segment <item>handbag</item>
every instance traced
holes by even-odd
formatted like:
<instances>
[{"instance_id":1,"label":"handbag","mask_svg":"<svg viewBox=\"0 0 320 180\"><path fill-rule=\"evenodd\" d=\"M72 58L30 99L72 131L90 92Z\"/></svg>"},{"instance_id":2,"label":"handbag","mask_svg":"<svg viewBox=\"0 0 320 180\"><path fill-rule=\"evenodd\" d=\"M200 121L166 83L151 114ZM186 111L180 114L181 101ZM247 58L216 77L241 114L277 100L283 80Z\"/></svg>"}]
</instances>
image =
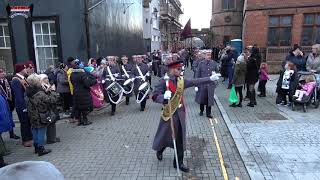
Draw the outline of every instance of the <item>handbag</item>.
<instances>
[{"instance_id":1,"label":"handbag","mask_svg":"<svg viewBox=\"0 0 320 180\"><path fill-rule=\"evenodd\" d=\"M55 117L54 113L53 113L50 111L49 111L45 113L39 113L40 119L40 123L43 124L48 125L54 122L55 121Z\"/></svg>"},{"instance_id":2,"label":"handbag","mask_svg":"<svg viewBox=\"0 0 320 180\"><path fill-rule=\"evenodd\" d=\"M104 99L104 95L100 84L99 83L95 84L96 85L90 87L90 93L93 103L94 108L99 108L103 107L105 102Z\"/></svg>"}]
</instances>

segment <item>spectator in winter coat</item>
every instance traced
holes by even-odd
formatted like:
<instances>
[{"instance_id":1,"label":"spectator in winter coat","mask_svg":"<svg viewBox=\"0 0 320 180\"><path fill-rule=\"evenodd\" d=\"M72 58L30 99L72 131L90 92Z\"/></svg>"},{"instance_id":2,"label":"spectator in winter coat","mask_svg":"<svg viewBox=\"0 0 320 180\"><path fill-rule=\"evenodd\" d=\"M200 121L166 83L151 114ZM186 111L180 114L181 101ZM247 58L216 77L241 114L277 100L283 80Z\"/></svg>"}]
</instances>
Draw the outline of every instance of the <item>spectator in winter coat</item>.
<instances>
[{"instance_id":1,"label":"spectator in winter coat","mask_svg":"<svg viewBox=\"0 0 320 180\"><path fill-rule=\"evenodd\" d=\"M59 93L61 98L63 102L63 110L65 113L70 110L70 107L72 107L72 96L70 92L70 89L67 75L68 67L66 64L62 63L61 63L56 73L57 81L57 93Z\"/></svg>"},{"instance_id":2,"label":"spectator in winter coat","mask_svg":"<svg viewBox=\"0 0 320 180\"><path fill-rule=\"evenodd\" d=\"M259 69L257 65L258 63L257 55L254 52L256 51L252 51L251 55L248 57L247 66L246 80L246 84L248 89L248 96L250 100L250 103L246 106L253 107L255 106L253 105L257 105L256 98L255 88L255 84L258 82L259 76Z\"/></svg>"},{"instance_id":3,"label":"spectator in winter coat","mask_svg":"<svg viewBox=\"0 0 320 180\"><path fill-rule=\"evenodd\" d=\"M50 87L45 91L41 84L40 76L36 74L32 74L27 79L29 86L26 91L26 100L28 111L28 117L30 118L30 122L32 127L32 131L34 142L35 152L40 156L50 153L52 150L44 148L45 140L45 136L48 124L43 122L43 118L41 118L42 115L45 116L51 111L51 107L56 105L58 99L58 95L51 90Z\"/></svg>"},{"instance_id":4,"label":"spectator in winter coat","mask_svg":"<svg viewBox=\"0 0 320 180\"><path fill-rule=\"evenodd\" d=\"M293 48L294 49L290 51L289 54L283 62L282 65L283 69L285 65L288 61L289 61L296 65L296 69L297 67L297 72L302 71L306 71L306 60L304 58L304 54L299 46L300 45L295 44Z\"/></svg>"},{"instance_id":5,"label":"spectator in winter coat","mask_svg":"<svg viewBox=\"0 0 320 180\"><path fill-rule=\"evenodd\" d=\"M258 89L260 92L259 97L266 97L266 86L268 79L269 81L268 71L267 64L265 63L261 63L260 67L259 76L259 82Z\"/></svg>"},{"instance_id":6,"label":"spectator in winter coat","mask_svg":"<svg viewBox=\"0 0 320 180\"><path fill-rule=\"evenodd\" d=\"M284 105L291 106L292 100L292 98L295 92L295 89L298 83L297 73L295 64L291 62L286 62L288 63L284 66L286 70L280 73L280 75L279 79L277 83L277 87L276 92L278 93L277 97L276 102L278 105ZM289 103L287 103L287 102L287 97L288 95Z\"/></svg>"},{"instance_id":7,"label":"spectator in winter coat","mask_svg":"<svg viewBox=\"0 0 320 180\"><path fill-rule=\"evenodd\" d=\"M28 115L26 103L24 97L25 99L25 91L28 86L28 82L26 81L27 71L25 64L16 64L15 67L16 73L12 80L11 84L14 95L15 103L14 103L19 120L20 124L21 135L23 144L26 147L31 147L32 145L32 135L30 121Z\"/></svg>"},{"instance_id":8,"label":"spectator in winter coat","mask_svg":"<svg viewBox=\"0 0 320 180\"><path fill-rule=\"evenodd\" d=\"M96 77L93 75L84 71L84 70L80 68L80 61L76 59L74 68L75 67L72 71L70 78L72 83L74 87L73 98L73 105L75 109L77 117L75 118L79 119L79 121L78 125L84 125L84 126L92 124L90 121L89 122L87 116L93 109L93 104L90 92L90 87L96 84L97 82Z\"/></svg>"},{"instance_id":9,"label":"spectator in winter coat","mask_svg":"<svg viewBox=\"0 0 320 180\"><path fill-rule=\"evenodd\" d=\"M320 73L320 44L316 44L312 46L312 53L310 53L307 59L307 70L311 72L314 72L318 74Z\"/></svg>"},{"instance_id":10,"label":"spectator in winter coat","mask_svg":"<svg viewBox=\"0 0 320 180\"><path fill-rule=\"evenodd\" d=\"M232 83L235 87L236 92L239 96L239 102L236 106L236 104L229 105L232 107L242 107L242 103L243 97L242 91L245 84L245 82L247 67L246 60L247 58L245 54L241 54L237 59L237 61L235 65L233 78Z\"/></svg>"}]
</instances>

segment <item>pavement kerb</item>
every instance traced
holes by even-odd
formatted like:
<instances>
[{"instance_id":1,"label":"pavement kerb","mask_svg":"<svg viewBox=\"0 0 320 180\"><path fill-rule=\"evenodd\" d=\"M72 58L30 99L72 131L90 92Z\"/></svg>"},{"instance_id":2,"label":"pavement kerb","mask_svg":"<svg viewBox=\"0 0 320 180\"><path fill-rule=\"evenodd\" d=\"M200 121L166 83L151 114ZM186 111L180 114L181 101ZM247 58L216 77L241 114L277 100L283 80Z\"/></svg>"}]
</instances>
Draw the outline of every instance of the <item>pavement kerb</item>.
<instances>
[{"instance_id":1,"label":"pavement kerb","mask_svg":"<svg viewBox=\"0 0 320 180\"><path fill-rule=\"evenodd\" d=\"M262 172L259 167L257 163L246 159L246 156L253 156L250 151L248 146L241 134L235 125L231 123L231 122L227 113L218 97L214 94L214 98L221 114L229 130L238 150L241 157L244 163L246 168L249 175L252 180L263 180L265 179Z\"/></svg>"}]
</instances>

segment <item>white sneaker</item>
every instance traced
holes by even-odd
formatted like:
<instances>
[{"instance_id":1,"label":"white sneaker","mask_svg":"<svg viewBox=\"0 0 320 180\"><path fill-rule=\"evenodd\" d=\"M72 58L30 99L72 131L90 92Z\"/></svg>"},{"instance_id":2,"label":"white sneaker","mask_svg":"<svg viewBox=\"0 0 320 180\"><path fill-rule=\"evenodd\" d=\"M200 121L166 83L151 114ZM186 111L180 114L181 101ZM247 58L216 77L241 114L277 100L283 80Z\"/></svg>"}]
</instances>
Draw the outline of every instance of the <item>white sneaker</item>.
<instances>
[{"instance_id":1,"label":"white sneaker","mask_svg":"<svg viewBox=\"0 0 320 180\"><path fill-rule=\"evenodd\" d=\"M296 101L302 101L302 99L298 99L300 98L296 99Z\"/></svg>"}]
</instances>

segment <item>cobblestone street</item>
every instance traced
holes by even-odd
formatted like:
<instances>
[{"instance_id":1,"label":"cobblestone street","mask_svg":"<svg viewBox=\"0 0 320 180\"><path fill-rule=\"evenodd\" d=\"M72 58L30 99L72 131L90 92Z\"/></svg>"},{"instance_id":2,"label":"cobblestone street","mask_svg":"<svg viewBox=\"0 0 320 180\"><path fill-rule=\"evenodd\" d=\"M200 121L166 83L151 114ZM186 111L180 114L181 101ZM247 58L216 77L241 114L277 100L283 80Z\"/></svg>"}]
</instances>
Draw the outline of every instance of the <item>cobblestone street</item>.
<instances>
[{"instance_id":1,"label":"cobblestone street","mask_svg":"<svg viewBox=\"0 0 320 180\"><path fill-rule=\"evenodd\" d=\"M115 116L109 116L109 111L98 115L92 115L93 125L86 127L80 127L60 121L57 127L59 136L63 142L45 146L50 148L54 151L46 156L39 157L33 154L33 148L25 148L20 145L20 141L14 141L9 139L7 134L3 134L5 142L12 153L4 158L9 163L30 160L42 160L51 162L61 171L66 179L82 179L86 180L91 179L177 179L175 170L172 165L173 155L173 150L167 148L164 154L164 159L160 162L156 159L155 152L151 149L152 143L159 121L161 106L150 101L148 101L146 112L140 112L137 104L132 97L130 106L120 105ZM214 130L217 136L224 162L224 166L226 170L229 179L235 179L246 180L250 179L243 162L226 125L216 105L213 109L214 119L213 127L208 118L198 116L199 108L194 101L195 93L193 89L188 89L185 93L185 98L187 109L187 133L188 143L185 161L191 169L191 173L183 175L184 179L215 179L224 180L215 140L214 139ZM156 83L156 78L152 83Z\"/></svg>"},{"instance_id":2,"label":"cobblestone street","mask_svg":"<svg viewBox=\"0 0 320 180\"><path fill-rule=\"evenodd\" d=\"M216 92L218 104L221 102L221 108L224 113L225 119L236 143L242 158L252 179L304 180L320 179L320 135L319 130L320 126L319 119L319 109L315 109L311 106L307 108L307 113L303 113L302 108L292 112L291 108L283 106L277 106L275 103L276 96L275 91L276 87L276 83L278 76L272 76L273 81L269 81L267 85L267 98L261 98L257 97L258 105L253 108L246 107L246 101L243 108L233 108L228 106L228 99L229 91L225 91L225 86L221 85Z\"/></svg>"}]
</instances>

